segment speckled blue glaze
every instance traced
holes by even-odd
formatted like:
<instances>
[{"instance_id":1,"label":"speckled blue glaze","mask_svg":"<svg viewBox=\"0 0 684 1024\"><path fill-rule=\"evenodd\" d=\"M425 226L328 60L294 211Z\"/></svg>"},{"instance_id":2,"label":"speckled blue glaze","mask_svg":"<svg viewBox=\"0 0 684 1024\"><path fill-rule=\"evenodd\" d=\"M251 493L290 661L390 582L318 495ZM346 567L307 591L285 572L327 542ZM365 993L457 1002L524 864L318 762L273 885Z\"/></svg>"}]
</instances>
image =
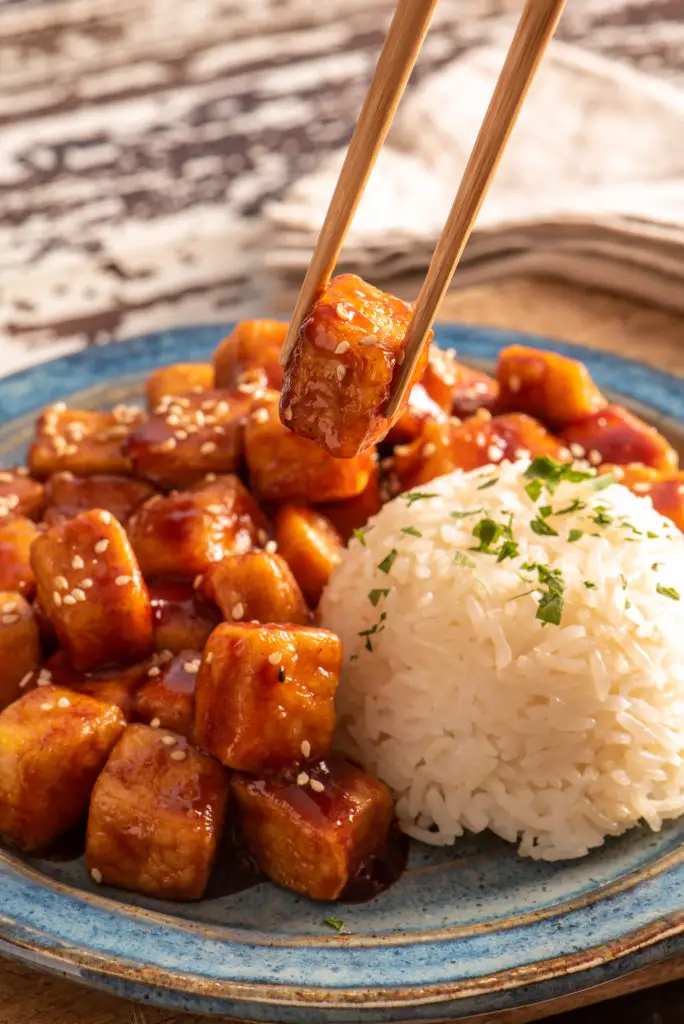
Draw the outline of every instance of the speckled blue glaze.
<instances>
[{"instance_id":1,"label":"speckled blue glaze","mask_svg":"<svg viewBox=\"0 0 684 1024\"><path fill-rule=\"evenodd\" d=\"M613 979L684 949L684 823L672 822L657 835L637 829L579 862L549 865L518 859L513 847L489 835L465 838L448 851L413 846L409 870L397 886L367 905L340 908L312 902L266 884L237 895L190 904L168 904L92 886L80 863L23 860L0 850L0 953L126 996L172 1007L259 1021L297 1022L428 1021L485 1013L547 999ZM166 332L77 354L0 381L0 464L22 458L37 408L78 393L79 405L107 405L135 394L144 375L161 364L207 358L229 324ZM467 327L440 326L436 340L475 363L490 364L501 347L519 341L581 357L601 387L618 393L681 433L684 420L684 384L666 374L603 353L516 334ZM340 936L322 923L332 910L346 922Z\"/></svg>"}]
</instances>

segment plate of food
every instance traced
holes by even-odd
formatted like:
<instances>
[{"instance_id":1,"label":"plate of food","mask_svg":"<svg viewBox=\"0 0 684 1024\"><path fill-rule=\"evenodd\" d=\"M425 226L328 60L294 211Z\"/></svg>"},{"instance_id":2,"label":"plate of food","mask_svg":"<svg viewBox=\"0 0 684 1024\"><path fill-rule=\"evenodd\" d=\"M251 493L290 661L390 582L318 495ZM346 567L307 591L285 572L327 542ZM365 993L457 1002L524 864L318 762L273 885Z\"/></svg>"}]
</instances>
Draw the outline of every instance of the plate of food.
<instances>
[{"instance_id":1,"label":"plate of food","mask_svg":"<svg viewBox=\"0 0 684 1024\"><path fill-rule=\"evenodd\" d=\"M284 376L277 359L287 325L265 320L175 330L74 354L0 382L0 953L133 999L252 1021L436 1021L517 1008L610 981L684 949L684 660L684 484L677 453L684 435L682 381L632 361L540 338L464 326L439 325L402 411L389 423L382 414L412 308L348 274L330 281L304 323Z\"/></svg>"}]
</instances>

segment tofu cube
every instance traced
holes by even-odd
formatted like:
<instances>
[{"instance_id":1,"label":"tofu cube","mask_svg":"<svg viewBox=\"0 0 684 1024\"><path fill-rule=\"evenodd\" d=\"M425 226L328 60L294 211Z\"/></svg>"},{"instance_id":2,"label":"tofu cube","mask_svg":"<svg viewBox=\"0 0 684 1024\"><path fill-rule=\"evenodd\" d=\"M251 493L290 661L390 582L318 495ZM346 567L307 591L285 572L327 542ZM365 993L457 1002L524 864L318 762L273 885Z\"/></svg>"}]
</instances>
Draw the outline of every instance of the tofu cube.
<instances>
[{"instance_id":1,"label":"tofu cube","mask_svg":"<svg viewBox=\"0 0 684 1024\"><path fill-rule=\"evenodd\" d=\"M676 473L679 465L679 455L658 430L647 424L638 417L619 405L611 404L589 417L567 427L560 435L564 443L574 452L583 451L591 464L598 465L604 462L620 465L640 463L666 474Z\"/></svg>"},{"instance_id":2,"label":"tofu cube","mask_svg":"<svg viewBox=\"0 0 684 1024\"><path fill-rule=\"evenodd\" d=\"M199 482L208 473L227 473L239 468L243 457L245 424L253 402L251 395L238 390L213 390L196 394L165 398L150 417L132 437L128 447L135 474L165 488L183 488Z\"/></svg>"},{"instance_id":3,"label":"tofu cube","mask_svg":"<svg viewBox=\"0 0 684 1024\"><path fill-rule=\"evenodd\" d=\"M275 537L279 552L287 562L308 603L315 609L333 569L341 559L343 541L333 524L323 515L308 507L289 505L279 509L274 521Z\"/></svg>"},{"instance_id":4,"label":"tofu cube","mask_svg":"<svg viewBox=\"0 0 684 1024\"><path fill-rule=\"evenodd\" d=\"M336 459L313 441L304 439L282 425L278 416L277 399L272 393L256 405L245 428L245 455L249 473L250 487L259 498L277 503L290 501L313 502L340 500L358 495L366 488L373 469L375 460L373 451L366 451L352 458Z\"/></svg>"},{"instance_id":5,"label":"tofu cube","mask_svg":"<svg viewBox=\"0 0 684 1024\"><path fill-rule=\"evenodd\" d=\"M31 562L36 576L40 603L55 628L60 644L68 653L76 670L88 671L113 662L132 661L150 654L152 647L152 619L149 596L136 559L123 527L109 512L95 509L51 528L32 545Z\"/></svg>"},{"instance_id":6,"label":"tofu cube","mask_svg":"<svg viewBox=\"0 0 684 1024\"><path fill-rule=\"evenodd\" d=\"M201 660L201 651L186 650L175 656L148 667L146 680L136 694L136 718L147 723L155 722L155 727L173 730L192 742L194 733L194 710L196 682Z\"/></svg>"},{"instance_id":7,"label":"tofu cube","mask_svg":"<svg viewBox=\"0 0 684 1024\"><path fill-rule=\"evenodd\" d=\"M128 522L128 535L145 576L179 575L193 579L230 554L251 550L267 524L263 514L249 492L237 477L226 475L190 491L153 499L141 507Z\"/></svg>"},{"instance_id":8,"label":"tofu cube","mask_svg":"<svg viewBox=\"0 0 684 1024\"><path fill-rule=\"evenodd\" d=\"M317 506L317 510L331 522L345 543L354 535L354 531L366 525L369 519L379 511L382 506L379 469L376 464L363 491L359 495L342 501L325 503Z\"/></svg>"},{"instance_id":9,"label":"tofu cube","mask_svg":"<svg viewBox=\"0 0 684 1024\"><path fill-rule=\"evenodd\" d=\"M300 588L286 560L279 555L260 550L239 555L228 556L212 568L207 575L204 586L205 592L212 595L227 620L257 621L261 623L284 623L307 624L311 618Z\"/></svg>"},{"instance_id":10,"label":"tofu cube","mask_svg":"<svg viewBox=\"0 0 684 1024\"><path fill-rule=\"evenodd\" d=\"M239 321L232 333L219 344L213 358L216 377L216 386L220 388L235 388L245 384L248 388L257 387L282 388L283 370L279 362L279 353L287 333L288 324L277 320L262 319Z\"/></svg>"},{"instance_id":11,"label":"tofu cube","mask_svg":"<svg viewBox=\"0 0 684 1024\"><path fill-rule=\"evenodd\" d=\"M40 520L45 502L42 484L30 477L26 468L22 467L17 467L13 469L0 469L0 518L12 513L21 515L34 520Z\"/></svg>"},{"instance_id":12,"label":"tofu cube","mask_svg":"<svg viewBox=\"0 0 684 1024\"><path fill-rule=\"evenodd\" d=\"M322 288L300 329L296 345L286 366L280 408L283 424L302 437L314 441L336 458L351 458L381 440L403 412L407 398L390 423L385 411L395 373L403 358L404 343L414 306L379 290L352 273L334 277ZM413 375L412 384L421 379L427 360L427 344Z\"/></svg>"},{"instance_id":13,"label":"tofu cube","mask_svg":"<svg viewBox=\"0 0 684 1024\"><path fill-rule=\"evenodd\" d=\"M281 769L308 759L324 757L329 752L335 723L334 697L341 664L341 643L335 635L325 630L295 625L285 626L226 623L217 627L207 643L198 677L195 701L195 741L229 767L250 772Z\"/></svg>"},{"instance_id":14,"label":"tofu cube","mask_svg":"<svg viewBox=\"0 0 684 1024\"><path fill-rule=\"evenodd\" d=\"M452 350L442 350L433 344L430 350L426 367L420 382L434 402L438 404L445 413L461 418L468 418L480 409L492 410L498 401L499 387L497 381L481 371L458 362Z\"/></svg>"},{"instance_id":15,"label":"tofu cube","mask_svg":"<svg viewBox=\"0 0 684 1024\"><path fill-rule=\"evenodd\" d=\"M181 736L140 724L129 725L112 753L95 786L90 805L86 844L86 865L96 881L166 900L195 900L201 898L207 885L223 826L229 791L228 774L214 759L196 749Z\"/></svg>"},{"instance_id":16,"label":"tofu cube","mask_svg":"<svg viewBox=\"0 0 684 1024\"><path fill-rule=\"evenodd\" d=\"M208 363L178 363L162 367L152 373L148 378L146 384L146 393L149 411L154 411L167 397L188 395L192 393L197 394L208 391L214 388L214 370L212 365Z\"/></svg>"},{"instance_id":17,"label":"tofu cube","mask_svg":"<svg viewBox=\"0 0 684 1024\"><path fill-rule=\"evenodd\" d=\"M19 697L27 680L40 663L41 655L40 634L33 609L18 592L2 591L0 595L0 710Z\"/></svg>"},{"instance_id":18,"label":"tofu cube","mask_svg":"<svg viewBox=\"0 0 684 1024\"><path fill-rule=\"evenodd\" d=\"M170 577L155 577L148 582L152 611L155 651L167 651L175 654L188 649L202 650L209 636L221 619L220 609L203 594L201 590L187 579Z\"/></svg>"},{"instance_id":19,"label":"tofu cube","mask_svg":"<svg viewBox=\"0 0 684 1024\"><path fill-rule=\"evenodd\" d=\"M118 406L111 412L66 409L63 402L46 409L37 422L36 438L29 451L28 462L32 475L41 480L60 471L70 471L79 477L97 474L131 475L131 464L124 448L128 438L144 419L144 411L132 406Z\"/></svg>"},{"instance_id":20,"label":"tofu cube","mask_svg":"<svg viewBox=\"0 0 684 1024\"><path fill-rule=\"evenodd\" d=\"M86 811L93 786L112 748L123 731L125 722L119 709L62 687L46 686L25 694L0 713L0 835L10 844L28 853L46 850L62 834L78 823Z\"/></svg>"},{"instance_id":21,"label":"tofu cube","mask_svg":"<svg viewBox=\"0 0 684 1024\"><path fill-rule=\"evenodd\" d=\"M45 486L45 494L47 505L45 520L48 525L56 525L83 512L96 508L108 511L124 526L135 509L150 498L156 493L153 487L142 481L118 475L98 474L88 477L76 477L70 471L56 474L48 479Z\"/></svg>"},{"instance_id":22,"label":"tofu cube","mask_svg":"<svg viewBox=\"0 0 684 1024\"><path fill-rule=\"evenodd\" d=\"M36 586L34 573L31 565L30 554L32 544L40 534L38 527L30 520L20 515L0 516L0 591L17 591L23 596L31 600L35 594Z\"/></svg>"},{"instance_id":23,"label":"tofu cube","mask_svg":"<svg viewBox=\"0 0 684 1024\"><path fill-rule=\"evenodd\" d=\"M519 412L537 418L552 430L558 431L575 422L592 416L606 405L606 400L592 380L588 370L582 362L559 354L518 345L513 345L503 350L498 357L497 376L500 390L497 408L499 412Z\"/></svg>"},{"instance_id":24,"label":"tofu cube","mask_svg":"<svg viewBox=\"0 0 684 1024\"><path fill-rule=\"evenodd\" d=\"M234 775L230 786L238 804L241 834L264 872L276 883L314 899L333 900L339 898L364 862L384 844L393 818L393 802L389 790L383 783L338 757L334 756L322 763L307 765L304 772L292 772L285 776L253 777Z\"/></svg>"}]
</instances>

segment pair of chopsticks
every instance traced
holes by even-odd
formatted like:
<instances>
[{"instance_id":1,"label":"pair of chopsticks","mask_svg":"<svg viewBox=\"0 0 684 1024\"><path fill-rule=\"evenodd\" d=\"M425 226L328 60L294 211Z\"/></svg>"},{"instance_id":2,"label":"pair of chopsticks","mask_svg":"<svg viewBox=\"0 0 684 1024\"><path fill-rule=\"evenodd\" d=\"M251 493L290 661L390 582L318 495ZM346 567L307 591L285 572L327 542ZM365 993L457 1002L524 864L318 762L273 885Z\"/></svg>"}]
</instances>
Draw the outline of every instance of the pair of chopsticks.
<instances>
[{"instance_id":1,"label":"pair of chopsticks","mask_svg":"<svg viewBox=\"0 0 684 1024\"><path fill-rule=\"evenodd\" d=\"M417 300L404 347L404 359L394 380L386 411L388 419L396 412L410 383L428 333L460 259L528 91L563 10L566 0L527 0L514 37L445 226L436 247ZM300 325L309 312L320 289L329 281L360 199L383 144L439 0L398 0L397 7L310 263L279 358L284 366L297 340Z\"/></svg>"}]
</instances>

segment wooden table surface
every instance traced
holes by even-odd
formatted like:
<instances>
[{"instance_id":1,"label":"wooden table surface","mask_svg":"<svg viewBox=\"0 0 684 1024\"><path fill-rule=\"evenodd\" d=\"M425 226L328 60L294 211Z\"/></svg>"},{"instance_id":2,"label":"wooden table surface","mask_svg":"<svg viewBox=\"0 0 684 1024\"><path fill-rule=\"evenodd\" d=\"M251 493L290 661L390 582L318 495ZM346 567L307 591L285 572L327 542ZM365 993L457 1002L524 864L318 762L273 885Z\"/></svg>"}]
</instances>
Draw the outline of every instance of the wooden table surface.
<instances>
[{"instance_id":1,"label":"wooden table surface","mask_svg":"<svg viewBox=\"0 0 684 1024\"><path fill-rule=\"evenodd\" d=\"M271 312L288 313L292 298L261 272L261 250L254 243L261 204L348 139L394 0L175 0L17 0L0 0L0 373L88 344L101 344L160 327ZM525 278L508 280L448 296L443 317L529 330L620 352L684 374L681 322L665 313L560 283ZM684 0L572 0L561 24L560 36L675 81L684 82L684 49L676 44L684 14ZM197 1018L143 1008L0 959L0 1024L193 1024ZM558 1020L566 1024L683 1024L684 983L661 984L684 975L684 957L575 999L564 1008L657 984L661 987L594 1008L572 1009ZM487 39L519 9L520 0L441 0L437 24L417 68L417 79L469 47ZM563 1008L546 1006L496 1019L497 1024L522 1024ZM414 295L416 282L403 281L396 290Z\"/></svg>"}]
</instances>

